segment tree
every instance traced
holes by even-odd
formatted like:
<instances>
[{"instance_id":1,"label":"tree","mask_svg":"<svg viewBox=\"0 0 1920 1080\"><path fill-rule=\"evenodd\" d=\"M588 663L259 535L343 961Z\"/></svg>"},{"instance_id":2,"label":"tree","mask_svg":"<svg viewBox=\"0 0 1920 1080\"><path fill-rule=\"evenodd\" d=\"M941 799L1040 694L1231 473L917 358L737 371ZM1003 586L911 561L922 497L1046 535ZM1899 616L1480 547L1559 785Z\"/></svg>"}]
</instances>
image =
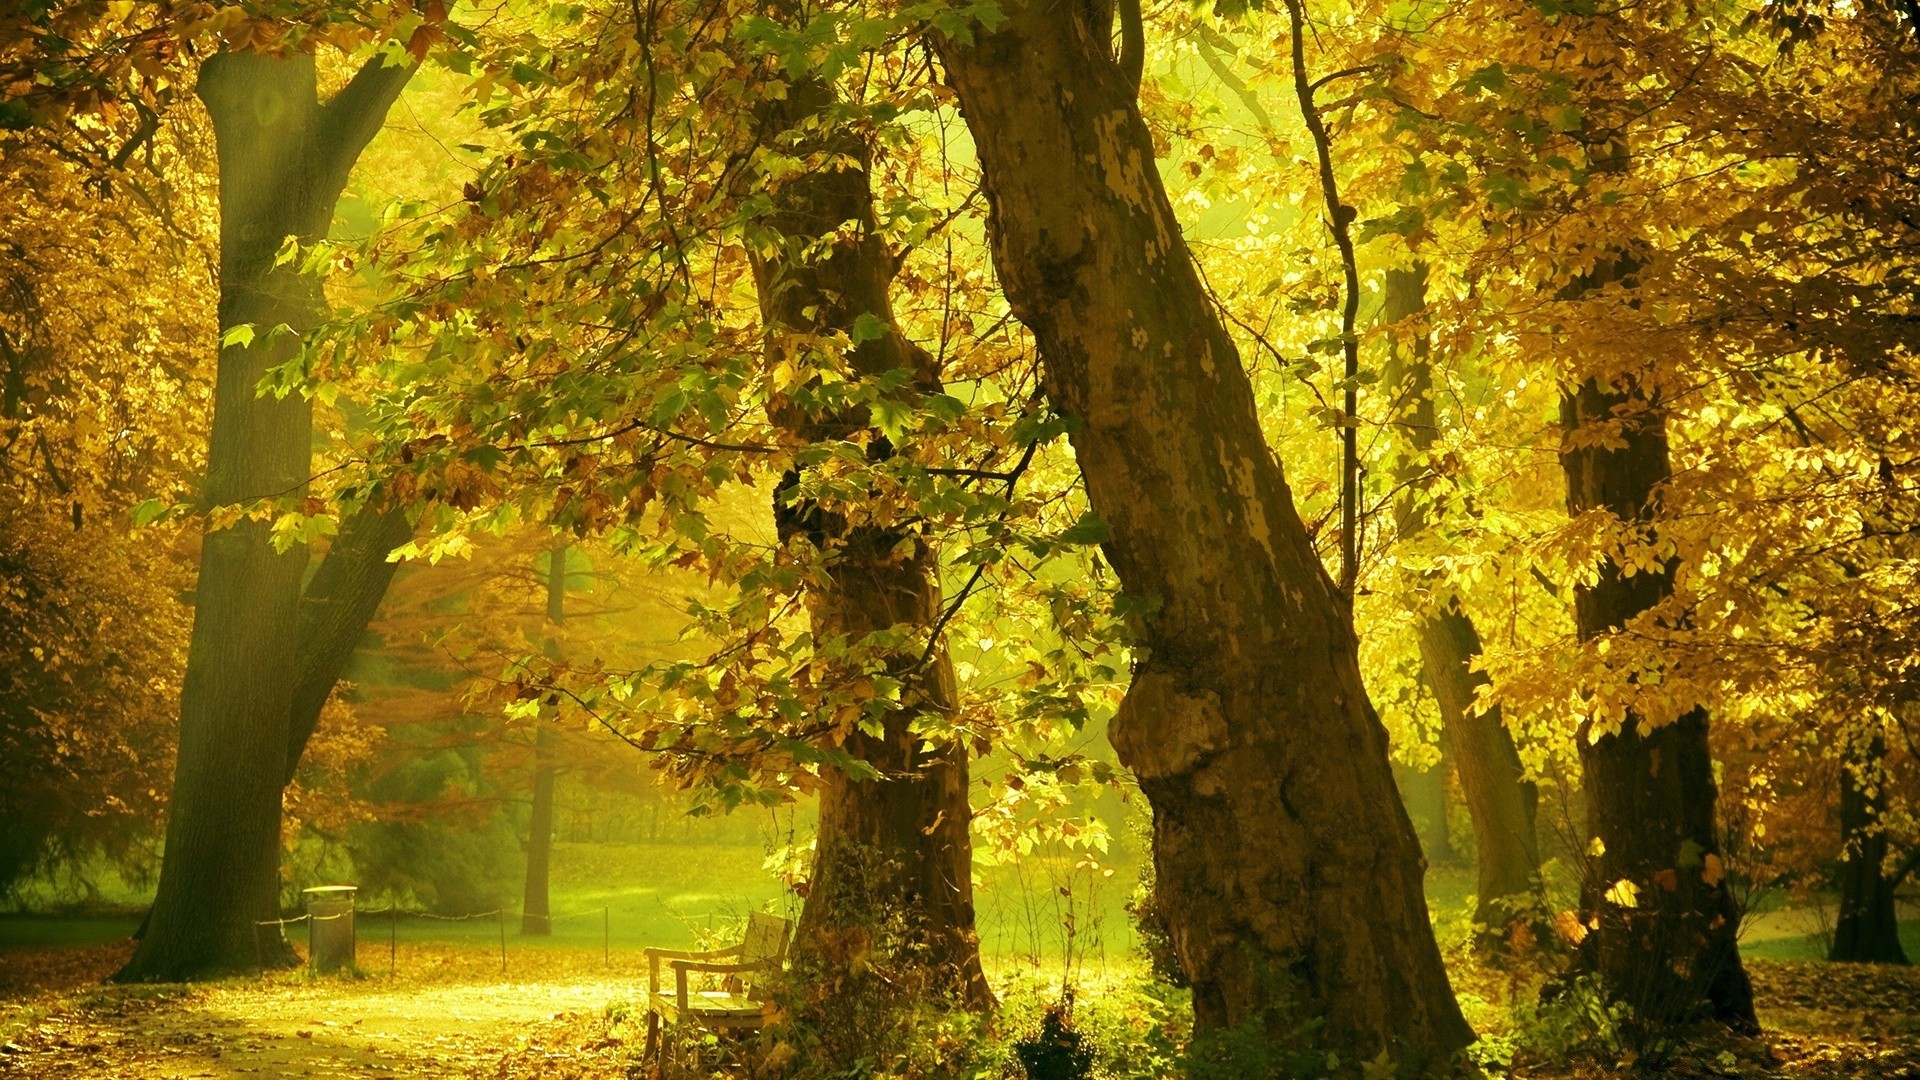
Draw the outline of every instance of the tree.
<instances>
[{"instance_id":1,"label":"tree","mask_svg":"<svg viewBox=\"0 0 1920 1080\"><path fill-rule=\"evenodd\" d=\"M1481 945L1498 947L1516 922L1536 931L1542 902L1536 822L1537 790L1528 778L1497 705L1482 707L1476 697L1489 680L1476 666L1482 652L1479 633L1457 597L1429 574L1412 597L1421 663L1440 710L1448 757L1457 767L1474 833L1478 873L1476 924ZM1395 342L1383 382L1393 391L1393 423L1405 445L1395 479L1404 488L1394 507L1398 541L1417 540L1441 498L1441 479L1432 461L1437 435L1429 336L1416 330L1410 341ZM1382 320L1393 325L1414 320L1425 306L1426 267L1387 271Z\"/></svg>"},{"instance_id":2,"label":"tree","mask_svg":"<svg viewBox=\"0 0 1920 1080\"><path fill-rule=\"evenodd\" d=\"M279 255L286 239L309 243L324 237L350 170L413 70L379 52L329 102L320 102L314 56L227 51L203 64L197 89L215 128L221 189L221 349L202 509L245 508L239 521L210 518L202 549L193 634L181 703L181 733L159 889L140 948L116 977L123 981L174 980L291 961L290 950L279 933L260 934L258 923L278 917L281 791L291 770L289 747L304 744L294 714L306 548L276 542L273 522L257 515L256 505L297 495L309 480L312 437L311 403L301 394L261 395L262 381L298 354L299 337L322 320L326 304L319 282ZM306 693L314 716L326 696ZM341 656L340 650L321 647L308 655Z\"/></svg>"},{"instance_id":3,"label":"tree","mask_svg":"<svg viewBox=\"0 0 1920 1080\"><path fill-rule=\"evenodd\" d=\"M1632 1006L1637 1016L1657 1026L1693 1018L1703 999L1714 1018L1739 1028L1757 1030L1750 984L1738 956L1737 931L1740 914L1729 891L1717 833L1716 794L1706 709L1697 707L1659 727L1630 712L1613 726L1591 725L1580 740L1590 844L1581 900L1590 931L1581 942L1581 964L1599 975L1610 993ZM1671 476L1665 427L1659 407L1645 396L1590 380L1562 397L1569 514L1608 514L1629 528L1647 528L1658 514L1660 488ZM1603 556L1595 578L1575 588L1575 622L1583 642L1621 632L1633 624L1657 619L1673 592L1674 560L1633 566L1610 554ZM1618 435L1597 436L1599 424Z\"/></svg>"},{"instance_id":4,"label":"tree","mask_svg":"<svg viewBox=\"0 0 1920 1080\"><path fill-rule=\"evenodd\" d=\"M1839 813L1842 843L1839 908L1828 960L1904 964L1909 960L1900 940L1895 891L1914 866L1912 858L1892 874L1886 868L1891 844L1883 823L1891 780L1885 737L1877 732L1867 735L1862 746L1849 748L1839 766Z\"/></svg>"},{"instance_id":5,"label":"tree","mask_svg":"<svg viewBox=\"0 0 1920 1080\"><path fill-rule=\"evenodd\" d=\"M0 134L0 200L11 209L0 224L0 761L0 895L55 869L112 864L134 882L149 874L174 749L178 688L190 624L191 554L170 525L135 528L132 511L148 496L168 503L190 488L203 463L192 433L205 425L211 364L189 344L210 334L214 221L210 193L192 179L199 143L194 125L159 126L130 109L110 123L25 128Z\"/></svg>"},{"instance_id":6,"label":"tree","mask_svg":"<svg viewBox=\"0 0 1920 1080\"><path fill-rule=\"evenodd\" d=\"M1144 59L1137 8L1122 5L1123 49L1112 57L1104 24L1091 32L1075 9L1026 3L1008 8L1005 21L933 36L978 147L991 211L993 256L1013 311L1035 334L1053 407L1077 423L1071 435L1092 506L1109 530L1102 547L1121 580L1137 648L1132 684L1110 730L1121 761L1134 771L1153 808L1157 902L1192 990L1198 1032L1247 1026L1279 1041L1296 1025L1323 1018L1326 1043L1358 1061L1382 1056L1435 1064L1472 1039L1449 990L1425 910L1418 843L1392 784L1385 732L1365 696L1349 614L1316 556L1261 429L1238 352L1204 293L1155 167L1153 145L1134 100Z\"/></svg>"},{"instance_id":7,"label":"tree","mask_svg":"<svg viewBox=\"0 0 1920 1080\"><path fill-rule=\"evenodd\" d=\"M871 514L867 521L849 500L823 506L797 468L784 474L773 512L781 542L809 565L807 603L813 635L822 642L856 646L907 629L903 644L879 650L883 669L903 687L875 724L861 723L844 732L842 745L862 769L822 768L817 845L794 948L799 962L812 968L813 994L830 997L865 964L871 934L891 919L902 920L907 938L895 962L918 969L925 990L980 1010L994 1001L980 964L972 895L968 749L960 740L928 738L915 723L924 712L954 714L958 704L952 664L944 641L937 553L920 532ZM942 389L932 356L905 337L895 322L889 293L898 263L878 231L869 178L870 147L833 115L834 94L817 76L790 81L772 119L807 167L775 188L765 224L774 240L753 262L759 302L773 358L825 336L843 335L853 343L845 358L852 373L865 378L901 377L920 394ZM777 425L805 442L860 440L872 459L892 456L891 440L846 406L810 403L806 388L796 388L770 407ZM857 664L837 677L848 682L866 677Z\"/></svg>"},{"instance_id":8,"label":"tree","mask_svg":"<svg viewBox=\"0 0 1920 1080\"><path fill-rule=\"evenodd\" d=\"M527 846L527 860L523 894L521 935L551 935L550 902L550 871L553 838L555 770L551 737L543 723L535 732L534 763ZM557 630L565 619L568 545L558 541L547 551L546 595L546 614L548 622ZM558 659L558 639L549 642L549 651Z\"/></svg>"}]
</instances>

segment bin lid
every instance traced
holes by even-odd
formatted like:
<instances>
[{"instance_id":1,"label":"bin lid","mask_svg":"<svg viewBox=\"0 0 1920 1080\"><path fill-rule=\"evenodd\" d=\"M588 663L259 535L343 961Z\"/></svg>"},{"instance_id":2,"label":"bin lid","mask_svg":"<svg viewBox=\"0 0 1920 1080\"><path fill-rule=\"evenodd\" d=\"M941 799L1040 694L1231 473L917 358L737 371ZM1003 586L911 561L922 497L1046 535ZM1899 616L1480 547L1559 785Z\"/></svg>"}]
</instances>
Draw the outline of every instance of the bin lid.
<instances>
[{"instance_id":1,"label":"bin lid","mask_svg":"<svg viewBox=\"0 0 1920 1080\"><path fill-rule=\"evenodd\" d=\"M353 885L326 885L307 888L303 890L304 894L312 895L314 894L329 895L348 894L356 892L358 887Z\"/></svg>"}]
</instances>

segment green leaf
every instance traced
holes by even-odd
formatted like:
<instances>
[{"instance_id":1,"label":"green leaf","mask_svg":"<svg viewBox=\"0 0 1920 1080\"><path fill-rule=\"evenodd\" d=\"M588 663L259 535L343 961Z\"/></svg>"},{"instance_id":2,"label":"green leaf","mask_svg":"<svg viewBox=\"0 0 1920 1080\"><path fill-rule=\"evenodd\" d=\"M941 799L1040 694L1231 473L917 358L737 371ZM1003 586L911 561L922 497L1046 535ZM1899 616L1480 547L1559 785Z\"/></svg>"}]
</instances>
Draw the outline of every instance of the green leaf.
<instances>
[{"instance_id":1,"label":"green leaf","mask_svg":"<svg viewBox=\"0 0 1920 1080\"><path fill-rule=\"evenodd\" d=\"M912 417L912 409L905 403L891 399L880 399L870 403L869 407L873 425L894 442L899 442L909 427Z\"/></svg>"},{"instance_id":2,"label":"green leaf","mask_svg":"<svg viewBox=\"0 0 1920 1080\"><path fill-rule=\"evenodd\" d=\"M1110 535L1110 529L1106 522L1091 510L1082 515L1074 525L1062 533L1059 538L1060 542L1073 545L1091 545L1104 542Z\"/></svg>"},{"instance_id":3,"label":"green leaf","mask_svg":"<svg viewBox=\"0 0 1920 1080\"><path fill-rule=\"evenodd\" d=\"M250 346L255 339L255 327L251 324L240 324L231 328L224 333L221 340L222 347L238 346L244 348Z\"/></svg>"}]
</instances>

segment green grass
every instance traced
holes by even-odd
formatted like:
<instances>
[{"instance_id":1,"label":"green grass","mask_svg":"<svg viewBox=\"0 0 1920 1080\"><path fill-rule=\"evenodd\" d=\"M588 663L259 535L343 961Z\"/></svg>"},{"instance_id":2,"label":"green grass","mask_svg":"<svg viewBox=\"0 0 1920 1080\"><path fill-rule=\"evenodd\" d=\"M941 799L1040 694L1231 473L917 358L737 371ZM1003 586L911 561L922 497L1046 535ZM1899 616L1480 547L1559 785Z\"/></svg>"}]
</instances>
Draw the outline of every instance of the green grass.
<instances>
[{"instance_id":1,"label":"green grass","mask_svg":"<svg viewBox=\"0 0 1920 1080\"><path fill-rule=\"evenodd\" d=\"M601 845L561 843L555 846L551 896L553 931L549 937L520 937L517 901L509 905L505 926L509 949L606 946L627 952L647 946L685 947L727 932L750 911L771 909L792 915L798 905L765 864L765 848L751 843ZM1125 907L1137 884L1138 866L1132 859L1117 860L1111 876L1076 868L1070 858L1032 856L1015 864L979 868L975 903L983 950L990 958L1060 958L1071 922L1076 955L1083 962L1119 961L1133 954L1136 935ZM29 915L0 915L0 948L99 944L127 937L139 923L137 916ZM390 937L413 944L469 942L497 947L502 925L496 916L452 923L405 917L392 923L371 903L359 918L361 940L376 944ZM1823 957L1819 937L1790 915L1769 914L1758 918L1741 944L1745 956L1776 960L1817 960ZM1439 865L1427 872L1428 909L1441 922L1461 917L1475 885L1471 866ZM1910 954L1920 958L1920 919L1902 923L1902 935ZM304 932L296 925L288 930L297 940Z\"/></svg>"},{"instance_id":2,"label":"green grass","mask_svg":"<svg viewBox=\"0 0 1920 1080\"><path fill-rule=\"evenodd\" d=\"M28 947L96 945L127 938L137 929L140 919L136 916L86 916L9 914L0 917L0 949Z\"/></svg>"},{"instance_id":3,"label":"green grass","mask_svg":"<svg viewBox=\"0 0 1920 1080\"><path fill-rule=\"evenodd\" d=\"M1747 958L1783 961L1818 961L1826 959L1826 947L1821 935L1814 933L1757 937L1750 935L1742 939L1741 954ZM1920 920L1903 920L1900 924L1900 938L1909 958L1920 957Z\"/></svg>"}]
</instances>

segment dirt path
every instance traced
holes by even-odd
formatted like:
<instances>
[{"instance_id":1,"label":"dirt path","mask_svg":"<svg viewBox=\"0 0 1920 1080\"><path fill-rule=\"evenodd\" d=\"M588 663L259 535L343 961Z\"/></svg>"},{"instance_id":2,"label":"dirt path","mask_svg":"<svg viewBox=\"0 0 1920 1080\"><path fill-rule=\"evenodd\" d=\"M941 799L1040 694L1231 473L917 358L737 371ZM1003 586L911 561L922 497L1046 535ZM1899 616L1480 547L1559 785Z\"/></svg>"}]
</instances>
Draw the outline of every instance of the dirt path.
<instances>
[{"instance_id":1,"label":"dirt path","mask_svg":"<svg viewBox=\"0 0 1920 1080\"><path fill-rule=\"evenodd\" d=\"M563 955L544 957L525 981L505 981L491 964L417 949L410 966L424 975L399 979L308 978L296 972L203 986L120 987L99 985L94 969L110 970L119 950L87 950L99 962L85 965L65 950L14 950L0 956L9 969L0 1000L0 1076L103 1078L380 1077L620 1077L637 1048L628 1045L634 1026L609 1019L609 1006L639 997L645 985L631 974L596 971ZM55 968L52 977L26 987L13 969L23 965Z\"/></svg>"}]
</instances>

